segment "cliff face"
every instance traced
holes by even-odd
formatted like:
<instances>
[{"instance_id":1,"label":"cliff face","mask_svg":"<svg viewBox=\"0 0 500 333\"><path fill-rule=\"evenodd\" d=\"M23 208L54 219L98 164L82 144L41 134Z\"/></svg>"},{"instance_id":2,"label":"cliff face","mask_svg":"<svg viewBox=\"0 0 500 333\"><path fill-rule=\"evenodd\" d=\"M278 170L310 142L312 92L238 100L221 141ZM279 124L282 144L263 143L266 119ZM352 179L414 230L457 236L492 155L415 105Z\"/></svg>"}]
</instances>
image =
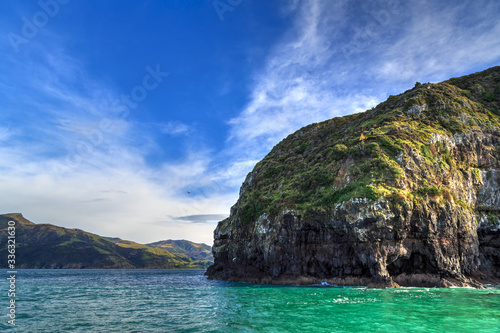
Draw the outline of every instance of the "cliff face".
<instances>
[{"instance_id":1,"label":"cliff face","mask_svg":"<svg viewBox=\"0 0 500 333\"><path fill-rule=\"evenodd\" d=\"M482 72L436 84L420 84L398 96L390 96L387 101L368 111L307 126L283 140L248 175L240 190L240 198L232 208L230 217L220 222L215 230L213 251L216 263L207 270L208 277L214 279L268 283L294 283L305 284L325 282L333 284L385 286L480 286L484 283L500 282L500 122L500 66ZM362 134L367 138L363 142L359 139Z\"/></svg>"}]
</instances>

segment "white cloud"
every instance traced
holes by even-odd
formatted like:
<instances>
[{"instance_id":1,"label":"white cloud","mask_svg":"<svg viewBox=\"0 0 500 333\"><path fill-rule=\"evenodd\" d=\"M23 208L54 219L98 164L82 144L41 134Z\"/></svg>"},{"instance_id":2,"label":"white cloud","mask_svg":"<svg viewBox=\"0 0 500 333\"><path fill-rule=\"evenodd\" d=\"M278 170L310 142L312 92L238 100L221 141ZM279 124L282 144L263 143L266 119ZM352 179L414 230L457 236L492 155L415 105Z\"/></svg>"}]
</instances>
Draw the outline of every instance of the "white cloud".
<instances>
[{"instance_id":1,"label":"white cloud","mask_svg":"<svg viewBox=\"0 0 500 333\"><path fill-rule=\"evenodd\" d=\"M173 122L163 123L165 124L160 124L160 129L162 133L175 136L178 135L186 135L190 134L193 130L191 127L185 124L175 121L171 121Z\"/></svg>"},{"instance_id":2,"label":"white cloud","mask_svg":"<svg viewBox=\"0 0 500 333\"><path fill-rule=\"evenodd\" d=\"M11 137L13 133L12 134L12 129L11 129L7 127L0 127L0 142L2 141L6 141Z\"/></svg>"},{"instance_id":3,"label":"white cloud","mask_svg":"<svg viewBox=\"0 0 500 333\"><path fill-rule=\"evenodd\" d=\"M210 223L217 222L228 217L228 215L222 214L200 214L198 215L190 215L184 216L172 217L172 219L180 221L186 221L192 223Z\"/></svg>"},{"instance_id":4,"label":"white cloud","mask_svg":"<svg viewBox=\"0 0 500 333\"><path fill-rule=\"evenodd\" d=\"M474 2L462 1L463 2L431 3L408 2L406 9L408 17L408 25L400 27L402 34L392 45L377 49L380 53L380 63L373 69L380 80L402 81L419 80L442 81L454 75L466 73L476 66L487 66L500 58L500 22L497 17L500 10L500 3L496 2L478 1Z\"/></svg>"}]
</instances>

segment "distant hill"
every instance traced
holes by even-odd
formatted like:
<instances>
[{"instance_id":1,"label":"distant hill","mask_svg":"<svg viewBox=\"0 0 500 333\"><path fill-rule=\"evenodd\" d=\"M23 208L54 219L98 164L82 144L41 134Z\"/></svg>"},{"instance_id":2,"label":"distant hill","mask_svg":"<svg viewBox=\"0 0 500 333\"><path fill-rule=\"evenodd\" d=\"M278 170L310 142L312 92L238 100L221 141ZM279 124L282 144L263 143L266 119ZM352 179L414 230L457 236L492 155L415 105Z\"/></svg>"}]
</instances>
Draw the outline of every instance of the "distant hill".
<instances>
[{"instance_id":1,"label":"distant hill","mask_svg":"<svg viewBox=\"0 0 500 333\"><path fill-rule=\"evenodd\" d=\"M151 247L165 249L172 253L183 254L195 259L200 260L204 260L213 261L214 259L212 254L211 247L205 244L196 243L186 240L167 240L146 244Z\"/></svg>"},{"instance_id":2,"label":"distant hill","mask_svg":"<svg viewBox=\"0 0 500 333\"><path fill-rule=\"evenodd\" d=\"M137 248L148 249L149 252L156 253L163 253L167 252L175 255L180 258L187 258L195 262L199 265L205 268L213 263L213 258L210 246L202 243L196 243L186 240L167 240L146 244L141 244L131 241L119 239L121 238L104 237L105 239L110 241L121 247L128 248Z\"/></svg>"},{"instance_id":3,"label":"distant hill","mask_svg":"<svg viewBox=\"0 0 500 333\"><path fill-rule=\"evenodd\" d=\"M7 231L8 221L16 221L16 268L205 268L213 262L213 258L200 255L205 250L210 249L209 245L192 243L188 241L173 241L181 251L171 251L160 246L150 246L116 238L107 238L78 229L70 229L48 224L36 224L26 219L19 213L0 215L0 256L7 259ZM182 249L193 247L201 250L192 252L196 255L191 256L190 252ZM0 268L6 268L7 261L3 259L0 263Z\"/></svg>"}]
</instances>

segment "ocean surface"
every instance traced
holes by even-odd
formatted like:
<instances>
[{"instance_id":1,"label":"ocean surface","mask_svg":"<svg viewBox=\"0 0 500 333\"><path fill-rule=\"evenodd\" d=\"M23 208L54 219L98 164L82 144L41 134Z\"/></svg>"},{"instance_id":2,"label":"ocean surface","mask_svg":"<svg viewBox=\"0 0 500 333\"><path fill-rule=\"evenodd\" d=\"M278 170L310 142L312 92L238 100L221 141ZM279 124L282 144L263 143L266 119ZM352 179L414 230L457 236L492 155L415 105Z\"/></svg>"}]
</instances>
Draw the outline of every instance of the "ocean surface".
<instances>
[{"instance_id":1,"label":"ocean surface","mask_svg":"<svg viewBox=\"0 0 500 333\"><path fill-rule=\"evenodd\" d=\"M207 280L203 270L18 270L15 282L15 326L8 325L9 285L7 270L0 270L1 278L0 304L3 311L0 331L37 332L427 332L500 332L500 288L494 287L485 290L465 289L404 288L379 290L363 288L324 286L274 286L224 282Z\"/></svg>"}]
</instances>

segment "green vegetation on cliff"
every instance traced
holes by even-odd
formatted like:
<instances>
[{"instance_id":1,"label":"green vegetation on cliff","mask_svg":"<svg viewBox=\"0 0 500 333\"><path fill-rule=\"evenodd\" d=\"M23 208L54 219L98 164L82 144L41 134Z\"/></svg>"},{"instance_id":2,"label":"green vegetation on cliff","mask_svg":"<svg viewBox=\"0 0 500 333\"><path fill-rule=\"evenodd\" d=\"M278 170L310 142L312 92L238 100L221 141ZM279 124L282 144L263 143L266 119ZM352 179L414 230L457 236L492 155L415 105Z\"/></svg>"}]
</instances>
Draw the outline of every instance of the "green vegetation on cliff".
<instances>
[{"instance_id":1,"label":"green vegetation on cliff","mask_svg":"<svg viewBox=\"0 0 500 333\"><path fill-rule=\"evenodd\" d=\"M296 283L307 284L325 282L336 284L388 286L482 286L479 280L497 283L500 279L500 114L500 66L482 72L434 84L419 84L398 96L392 96L371 110L306 126L284 139L250 172L242 186L239 199L231 209L230 216L219 223L214 233L214 265L207 270L208 278L265 283Z\"/></svg>"},{"instance_id":2,"label":"green vegetation on cliff","mask_svg":"<svg viewBox=\"0 0 500 333\"><path fill-rule=\"evenodd\" d=\"M448 201L465 199L450 186L450 177L456 172L465 177L472 175L477 178L479 174L477 167L466 154L451 154L448 140L455 135L485 130L498 130L500 126L500 83L498 76L499 66L484 72L435 84L416 84L414 88L396 96L390 96L387 101L368 111L309 125L289 136L277 145L263 160L258 163L243 186L245 190L240 201L239 216L243 224L250 223L266 212L271 217L288 208L298 212L324 208L356 198L378 199L385 198L393 201L414 200L424 196L441 197ZM402 166L408 155L417 156L420 162L413 173L409 170L403 170ZM360 141L361 133L365 136L366 140Z\"/></svg>"}]
</instances>

